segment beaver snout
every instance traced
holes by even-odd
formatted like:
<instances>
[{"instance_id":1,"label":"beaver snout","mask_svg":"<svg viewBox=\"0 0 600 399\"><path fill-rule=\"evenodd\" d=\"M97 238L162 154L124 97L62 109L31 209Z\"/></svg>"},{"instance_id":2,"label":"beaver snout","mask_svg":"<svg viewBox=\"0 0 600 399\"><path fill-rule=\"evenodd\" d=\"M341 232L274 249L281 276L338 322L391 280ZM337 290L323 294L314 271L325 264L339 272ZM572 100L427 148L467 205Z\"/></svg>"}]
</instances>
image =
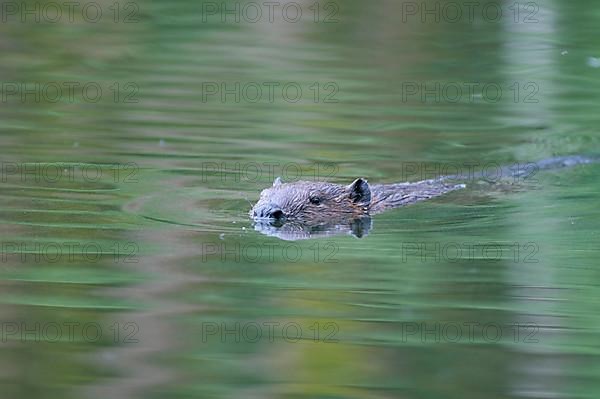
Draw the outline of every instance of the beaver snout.
<instances>
[{"instance_id":1,"label":"beaver snout","mask_svg":"<svg viewBox=\"0 0 600 399\"><path fill-rule=\"evenodd\" d=\"M284 212L275 204L269 203L270 204L261 205L254 208L253 213L253 217L263 218L278 219L283 219L285 216Z\"/></svg>"}]
</instances>

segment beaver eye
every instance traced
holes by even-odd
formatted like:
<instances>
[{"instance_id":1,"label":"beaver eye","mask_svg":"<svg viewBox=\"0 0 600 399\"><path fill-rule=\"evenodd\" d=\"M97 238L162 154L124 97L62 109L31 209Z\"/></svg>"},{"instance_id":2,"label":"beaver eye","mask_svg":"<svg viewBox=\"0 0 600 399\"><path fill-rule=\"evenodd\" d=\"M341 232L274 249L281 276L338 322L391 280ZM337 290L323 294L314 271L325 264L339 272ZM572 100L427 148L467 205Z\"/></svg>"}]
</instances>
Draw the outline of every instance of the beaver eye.
<instances>
[{"instance_id":1,"label":"beaver eye","mask_svg":"<svg viewBox=\"0 0 600 399\"><path fill-rule=\"evenodd\" d=\"M320 198L315 196L311 196L309 199L310 202L315 205L319 205L321 203L321 199Z\"/></svg>"}]
</instances>

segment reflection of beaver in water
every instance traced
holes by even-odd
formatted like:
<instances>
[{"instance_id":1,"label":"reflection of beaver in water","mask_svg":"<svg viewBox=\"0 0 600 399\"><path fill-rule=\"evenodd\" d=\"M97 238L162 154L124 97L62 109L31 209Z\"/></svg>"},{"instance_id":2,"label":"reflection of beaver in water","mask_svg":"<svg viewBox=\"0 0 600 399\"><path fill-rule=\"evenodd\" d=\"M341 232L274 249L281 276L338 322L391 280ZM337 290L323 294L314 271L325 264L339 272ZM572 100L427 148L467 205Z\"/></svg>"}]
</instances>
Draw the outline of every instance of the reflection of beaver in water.
<instances>
[{"instance_id":1,"label":"reflection of beaver in water","mask_svg":"<svg viewBox=\"0 0 600 399\"><path fill-rule=\"evenodd\" d=\"M393 208L436 197L458 189L465 188L465 184L450 184L461 180L461 176L444 176L439 178L416 182L404 183L369 185L363 177L357 179L347 186L332 183L299 181L285 184L278 178L274 181L273 186L262 191L260 199L250 211L250 216L256 220L271 220L281 224L288 221L311 225L363 218ZM528 178L538 170L558 168L593 162L591 158L580 156L567 156L551 158L535 163L528 164L529 168L522 169L502 168L502 176ZM485 178L480 172L469 178Z\"/></svg>"}]
</instances>

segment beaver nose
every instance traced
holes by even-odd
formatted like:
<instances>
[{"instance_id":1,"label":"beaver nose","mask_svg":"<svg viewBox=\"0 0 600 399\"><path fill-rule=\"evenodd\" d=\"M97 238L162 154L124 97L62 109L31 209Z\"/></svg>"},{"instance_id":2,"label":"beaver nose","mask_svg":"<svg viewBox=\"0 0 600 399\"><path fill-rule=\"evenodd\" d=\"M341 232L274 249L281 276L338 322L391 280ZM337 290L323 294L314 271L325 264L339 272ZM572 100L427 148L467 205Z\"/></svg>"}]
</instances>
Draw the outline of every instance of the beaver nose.
<instances>
[{"instance_id":1,"label":"beaver nose","mask_svg":"<svg viewBox=\"0 0 600 399\"><path fill-rule=\"evenodd\" d=\"M280 219L284 217L284 213L280 208L273 204L268 204L260 207L254 210L254 217L269 218Z\"/></svg>"},{"instance_id":2,"label":"beaver nose","mask_svg":"<svg viewBox=\"0 0 600 399\"><path fill-rule=\"evenodd\" d=\"M278 209L271 212L271 217L275 218L276 219L281 219L283 216L283 211L282 211Z\"/></svg>"}]
</instances>

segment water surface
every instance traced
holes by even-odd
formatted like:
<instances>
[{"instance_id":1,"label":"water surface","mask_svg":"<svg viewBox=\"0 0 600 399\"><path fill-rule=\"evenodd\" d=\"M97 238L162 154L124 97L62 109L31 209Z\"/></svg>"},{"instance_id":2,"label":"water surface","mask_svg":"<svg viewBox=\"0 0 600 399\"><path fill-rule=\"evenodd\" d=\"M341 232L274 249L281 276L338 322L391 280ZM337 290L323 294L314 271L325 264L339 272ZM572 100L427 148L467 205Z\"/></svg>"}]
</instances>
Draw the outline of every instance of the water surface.
<instances>
[{"instance_id":1,"label":"water surface","mask_svg":"<svg viewBox=\"0 0 600 399\"><path fill-rule=\"evenodd\" d=\"M9 398L98 397L216 397L597 398L599 364L598 205L600 165L537 174L535 182L493 185L474 183L461 192L375 216L370 233L362 238L342 234L314 240L288 242L256 232L246 212L275 175L348 184L358 176L377 183L413 180L451 165L505 165L530 162L556 155L599 152L600 50L596 39L600 6L595 2L536 1L536 9L522 8L516 23L509 4L502 18L449 21L406 16L401 1L320 3L317 23L310 2L298 2L305 13L298 22L225 20L196 3L183 0L121 3L116 21L111 2L98 2L106 17L93 24L77 13L74 21L24 23L11 15L1 26L3 100L0 109L0 144L3 151L1 205L3 260L0 270L3 360L2 392ZM56 102L50 95L9 95L15 84L44 84L78 82L72 100L64 91ZM80 90L90 83L101 87L103 93L95 103ZM491 90L455 95L450 90L474 86ZM534 9L536 22L523 20ZM299 86L303 94L296 100L293 90ZM256 86L264 96L254 102ZM269 99L267 87L277 88ZM491 89L501 87L500 98Z\"/></svg>"}]
</instances>

